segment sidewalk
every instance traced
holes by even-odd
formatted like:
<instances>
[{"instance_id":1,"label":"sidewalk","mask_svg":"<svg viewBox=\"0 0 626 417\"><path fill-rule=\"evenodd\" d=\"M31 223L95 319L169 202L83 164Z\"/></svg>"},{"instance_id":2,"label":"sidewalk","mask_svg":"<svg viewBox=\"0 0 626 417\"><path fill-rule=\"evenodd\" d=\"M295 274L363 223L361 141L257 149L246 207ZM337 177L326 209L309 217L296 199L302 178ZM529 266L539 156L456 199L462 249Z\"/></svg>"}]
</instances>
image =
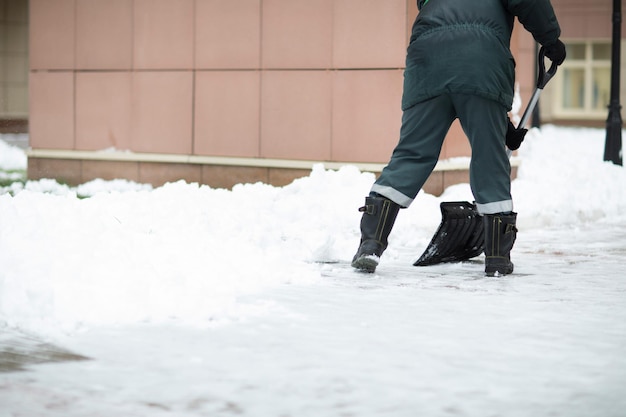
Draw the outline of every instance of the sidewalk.
<instances>
[{"instance_id":1,"label":"sidewalk","mask_svg":"<svg viewBox=\"0 0 626 417\"><path fill-rule=\"evenodd\" d=\"M406 253L395 259L385 259L374 276L358 274L337 265L318 266L325 277L311 286L286 285L263 294L241 298L241 308L259 309L255 316L246 320L192 325L173 322L87 329L48 343L14 334L0 337L0 416L206 416L303 417L349 416L366 417L383 416L624 417L626 399L626 225L595 224L572 230L536 230L520 233L514 255L516 275L500 278L483 278L481 262L416 269L409 264L420 254Z\"/></svg>"},{"instance_id":2,"label":"sidewalk","mask_svg":"<svg viewBox=\"0 0 626 417\"><path fill-rule=\"evenodd\" d=\"M79 360L85 360L88 358L74 354L62 348L46 342L35 336L29 335L13 329L8 329L2 328L0 336L0 373L23 371L31 369L32 365Z\"/></svg>"}]
</instances>

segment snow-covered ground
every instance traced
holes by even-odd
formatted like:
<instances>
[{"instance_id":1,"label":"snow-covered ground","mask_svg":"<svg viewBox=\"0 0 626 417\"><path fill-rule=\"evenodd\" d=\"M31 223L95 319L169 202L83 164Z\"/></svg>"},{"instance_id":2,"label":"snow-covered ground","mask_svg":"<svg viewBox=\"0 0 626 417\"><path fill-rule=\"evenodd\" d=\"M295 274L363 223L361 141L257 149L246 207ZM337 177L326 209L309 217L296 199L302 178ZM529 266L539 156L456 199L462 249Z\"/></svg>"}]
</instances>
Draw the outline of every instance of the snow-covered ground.
<instances>
[{"instance_id":1,"label":"snow-covered ground","mask_svg":"<svg viewBox=\"0 0 626 417\"><path fill-rule=\"evenodd\" d=\"M374 177L349 166L335 172L318 165L308 176L282 188L259 184L242 184L229 191L179 182L157 188L125 181L94 181L72 189L49 179L0 187L0 358L22 353L36 361L44 342L62 354L70 352L90 359L29 365L21 372L0 372L0 416L252 416L256 417L345 416L504 416L623 417L626 413L626 169L603 161L604 130L546 126L530 133L519 153L522 163L513 188L520 232L513 254L517 274L498 278L484 278L481 257L469 263L418 268L410 266L427 245L440 220L439 202L472 199L467 184L450 187L442 197L421 194L412 207L401 212L376 275L358 274L346 265L358 246L360 207ZM24 152L0 141L0 170L24 170Z\"/></svg>"}]
</instances>

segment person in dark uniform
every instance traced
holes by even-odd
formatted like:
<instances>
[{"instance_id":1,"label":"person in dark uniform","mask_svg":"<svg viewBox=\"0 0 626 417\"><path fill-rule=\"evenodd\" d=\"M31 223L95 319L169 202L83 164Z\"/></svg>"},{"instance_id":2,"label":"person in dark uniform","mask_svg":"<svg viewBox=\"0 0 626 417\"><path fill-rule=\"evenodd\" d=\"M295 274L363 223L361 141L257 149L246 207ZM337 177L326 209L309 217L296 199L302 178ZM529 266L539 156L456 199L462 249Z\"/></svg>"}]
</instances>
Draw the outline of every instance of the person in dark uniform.
<instances>
[{"instance_id":1,"label":"person in dark uniform","mask_svg":"<svg viewBox=\"0 0 626 417\"><path fill-rule=\"evenodd\" d=\"M446 135L453 121L458 118L471 146L470 183L478 213L483 216L485 228L485 271L488 275L512 273L514 268L509 256L516 237L516 218L511 195L510 164L505 145L507 131L511 126L508 117L514 96L515 62L510 50L510 42L515 16L544 48L547 57L559 66L565 60L566 47L560 40L560 28L550 0L418 0L419 13L414 23L407 52L402 101L403 114L399 141L392 154L389 162L373 185L361 211L361 242L351 264L354 268L367 272L374 272L387 245L388 238L399 210L410 205L435 167Z\"/></svg>"}]
</instances>

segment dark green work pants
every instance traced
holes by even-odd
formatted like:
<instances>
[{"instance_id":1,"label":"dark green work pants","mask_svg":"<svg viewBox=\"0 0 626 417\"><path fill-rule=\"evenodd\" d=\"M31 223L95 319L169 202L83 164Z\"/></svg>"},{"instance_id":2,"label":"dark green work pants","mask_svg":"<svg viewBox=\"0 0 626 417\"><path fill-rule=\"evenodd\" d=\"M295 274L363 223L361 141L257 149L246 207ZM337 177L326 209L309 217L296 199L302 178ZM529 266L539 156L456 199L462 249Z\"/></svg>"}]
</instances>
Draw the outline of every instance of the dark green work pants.
<instances>
[{"instance_id":1,"label":"dark green work pants","mask_svg":"<svg viewBox=\"0 0 626 417\"><path fill-rule=\"evenodd\" d=\"M412 202L430 175L437 163L444 139L453 121L458 118L472 148L472 154L470 166L470 183L479 214L490 214L514 211L510 190L510 164L505 145L505 138L507 126L507 109L498 102L477 96L464 94L446 94L419 103L404 111L399 142L392 154L390 161L373 186L371 191L379 194L404 207L408 207Z\"/></svg>"}]
</instances>

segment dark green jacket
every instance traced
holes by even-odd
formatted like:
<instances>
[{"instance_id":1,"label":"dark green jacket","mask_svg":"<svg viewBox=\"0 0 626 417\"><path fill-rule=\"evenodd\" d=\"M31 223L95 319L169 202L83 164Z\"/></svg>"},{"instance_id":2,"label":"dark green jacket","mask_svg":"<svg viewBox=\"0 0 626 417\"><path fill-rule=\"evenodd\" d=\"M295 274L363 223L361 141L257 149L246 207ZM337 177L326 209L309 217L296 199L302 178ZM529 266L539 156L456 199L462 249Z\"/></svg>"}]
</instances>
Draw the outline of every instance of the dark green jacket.
<instances>
[{"instance_id":1,"label":"dark green jacket","mask_svg":"<svg viewBox=\"0 0 626 417\"><path fill-rule=\"evenodd\" d=\"M510 51L510 40L515 16L541 45L555 42L560 35L560 28L549 0L418 0L419 13L414 24L407 54L402 106L404 110L420 102L445 93L462 93L478 95L501 102L510 111L514 93L515 63Z\"/></svg>"}]
</instances>

